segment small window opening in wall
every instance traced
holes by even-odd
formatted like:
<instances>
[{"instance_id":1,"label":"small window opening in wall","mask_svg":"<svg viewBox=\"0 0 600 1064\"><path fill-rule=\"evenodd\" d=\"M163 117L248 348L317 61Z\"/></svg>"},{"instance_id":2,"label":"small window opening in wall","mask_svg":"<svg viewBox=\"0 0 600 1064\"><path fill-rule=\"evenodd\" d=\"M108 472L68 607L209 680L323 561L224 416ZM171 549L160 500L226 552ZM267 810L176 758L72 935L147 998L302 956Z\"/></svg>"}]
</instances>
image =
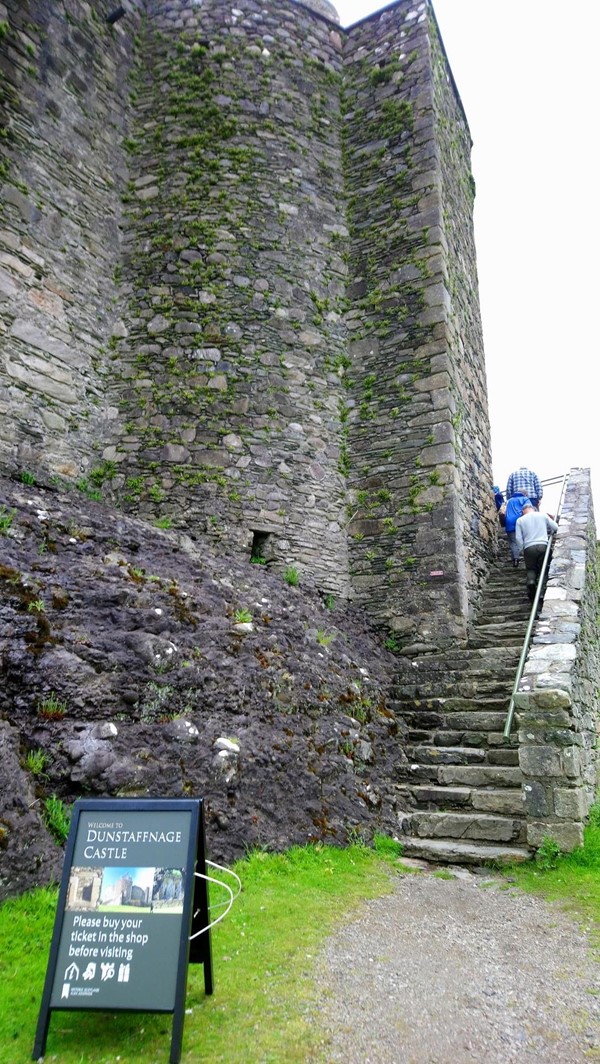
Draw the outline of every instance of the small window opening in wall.
<instances>
[{"instance_id":1,"label":"small window opening in wall","mask_svg":"<svg viewBox=\"0 0 600 1064\"><path fill-rule=\"evenodd\" d=\"M125 8L121 5L113 10L110 14L106 16L106 22L112 25L122 18L126 13Z\"/></svg>"},{"instance_id":2,"label":"small window opening in wall","mask_svg":"<svg viewBox=\"0 0 600 1064\"><path fill-rule=\"evenodd\" d=\"M270 533L262 531L253 530L253 537L251 549L251 562L255 564L267 564L266 552L267 544L271 537Z\"/></svg>"}]
</instances>

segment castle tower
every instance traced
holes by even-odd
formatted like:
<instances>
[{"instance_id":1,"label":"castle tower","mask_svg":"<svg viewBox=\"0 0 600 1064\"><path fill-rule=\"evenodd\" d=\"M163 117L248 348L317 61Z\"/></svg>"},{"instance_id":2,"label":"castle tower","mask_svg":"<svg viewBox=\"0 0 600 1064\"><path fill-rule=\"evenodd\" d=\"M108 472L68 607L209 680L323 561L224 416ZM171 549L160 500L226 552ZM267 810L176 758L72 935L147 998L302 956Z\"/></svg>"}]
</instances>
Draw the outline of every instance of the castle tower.
<instances>
[{"instance_id":1,"label":"castle tower","mask_svg":"<svg viewBox=\"0 0 600 1064\"><path fill-rule=\"evenodd\" d=\"M470 135L430 6L398 3L350 28L344 43L345 116L344 169L350 236L348 329L354 405L349 419L350 482L355 505L349 530L352 583L378 621L396 632L398 643L425 645L464 639L464 623L476 599L496 531L489 490L491 470L486 384L472 220L474 185L470 169Z\"/></svg>"}]
</instances>

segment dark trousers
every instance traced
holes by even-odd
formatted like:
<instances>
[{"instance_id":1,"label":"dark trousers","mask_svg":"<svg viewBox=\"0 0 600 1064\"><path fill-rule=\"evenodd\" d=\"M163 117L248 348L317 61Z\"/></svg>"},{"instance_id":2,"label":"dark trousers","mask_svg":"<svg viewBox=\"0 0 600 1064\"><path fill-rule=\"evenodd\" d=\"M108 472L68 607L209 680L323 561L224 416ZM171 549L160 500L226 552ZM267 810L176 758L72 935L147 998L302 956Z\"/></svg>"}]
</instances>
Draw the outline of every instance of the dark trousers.
<instances>
[{"instance_id":1,"label":"dark trousers","mask_svg":"<svg viewBox=\"0 0 600 1064\"><path fill-rule=\"evenodd\" d=\"M533 601L546 550L547 544L535 544L524 549L524 559L526 571L526 580L528 596Z\"/></svg>"}]
</instances>

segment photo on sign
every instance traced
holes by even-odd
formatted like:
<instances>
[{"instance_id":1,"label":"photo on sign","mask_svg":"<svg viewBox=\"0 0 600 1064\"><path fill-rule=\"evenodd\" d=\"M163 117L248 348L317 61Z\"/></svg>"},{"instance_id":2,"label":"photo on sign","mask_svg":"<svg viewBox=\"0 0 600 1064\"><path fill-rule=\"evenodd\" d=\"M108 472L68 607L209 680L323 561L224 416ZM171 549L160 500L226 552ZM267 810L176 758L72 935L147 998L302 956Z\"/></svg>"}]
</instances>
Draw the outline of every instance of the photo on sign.
<instances>
[{"instance_id":1,"label":"photo on sign","mask_svg":"<svg viewBox=\"0 0 600 1064\"><path fill-rule=\"evenodd\" d=\"M128 911L170 914L182 914L183 908L185 877L185 868L128 868L121 866L72 866L70 875L65 908L70 911Z\"/></svg>"}]
</instances>

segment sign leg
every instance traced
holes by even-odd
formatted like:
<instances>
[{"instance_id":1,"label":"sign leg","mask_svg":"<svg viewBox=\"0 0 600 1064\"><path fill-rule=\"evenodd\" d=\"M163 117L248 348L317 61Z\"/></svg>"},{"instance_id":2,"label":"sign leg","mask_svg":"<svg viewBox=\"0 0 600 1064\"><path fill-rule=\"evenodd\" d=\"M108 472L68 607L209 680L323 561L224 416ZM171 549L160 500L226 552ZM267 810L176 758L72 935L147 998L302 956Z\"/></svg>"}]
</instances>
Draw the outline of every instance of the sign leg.
<instances>
[{"instance_id":1,"label":"sign leg","mask_svg":"<svg viewBox=\"0 0 600 1064\"><path fill-rule=\"evenodd\" d=\"M179 1064L181 1057L184 1019L184 1011L183 1007L179 1007L174 1010L173 1019L169 1064Z\"/></svg>"},{"instance_id":2,"label":"sign leg","mask_svg":"<svg viewBox=\"0 0 600 1064\"><path fill-rule=\"evenodd\" d=\"M46 1007L42 1007L39 1014L34 1045L32 1053L32 1060L36 1061L44 1056L46 1045L50 1019L50 1010Z\"/></svg>"}]
</instances>

